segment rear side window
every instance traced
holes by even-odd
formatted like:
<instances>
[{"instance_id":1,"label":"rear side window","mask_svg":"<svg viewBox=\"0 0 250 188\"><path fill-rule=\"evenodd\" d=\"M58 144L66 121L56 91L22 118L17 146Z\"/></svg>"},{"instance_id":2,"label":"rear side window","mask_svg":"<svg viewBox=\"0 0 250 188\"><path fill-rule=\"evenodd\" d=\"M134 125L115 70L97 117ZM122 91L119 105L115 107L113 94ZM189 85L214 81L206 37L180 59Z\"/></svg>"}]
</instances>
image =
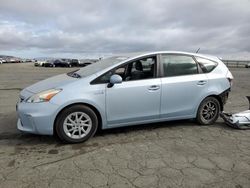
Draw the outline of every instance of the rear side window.
<instances>
[{"instance_id":1,"label":"rear side window","mask_svg":"<svg viewBox=\"0 0 250 188\"><path fill-rule=\"evenodd\" d=\"M190 75L194 74L198 74L198 68L196 63L192 57L191 56L179 55L162 55L163 71L164 76L166 77L175 76Z\"/></svg>"},{"instance_id":2,"label":"rear side window","mask_svg":"<svg viewBox=\"0 0 250 188\"><path fill-rule=\"evenodd\" d=\"M204 73L208 73L212 71L218 64L219 63L203 58L199 57L195 57L201 68Z\"/></svg>"}]
</instances>

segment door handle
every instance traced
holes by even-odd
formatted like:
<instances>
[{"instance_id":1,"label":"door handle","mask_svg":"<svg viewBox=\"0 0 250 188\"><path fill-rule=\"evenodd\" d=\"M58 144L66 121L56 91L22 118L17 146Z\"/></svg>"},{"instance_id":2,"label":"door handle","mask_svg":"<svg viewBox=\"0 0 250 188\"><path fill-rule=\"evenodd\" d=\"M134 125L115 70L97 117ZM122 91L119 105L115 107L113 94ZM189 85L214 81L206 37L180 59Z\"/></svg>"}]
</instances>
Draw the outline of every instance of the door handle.
<instances>
[{"instance_id":1,"label":"door handle","mask_svg":"<svg viewBox=\"0 0 250 188\"><path fill-rule=\"evenodd\" d=\"M149 87L148 90L153 91L159 90L160 88L160 86L158 85L153 85Z\"/></svg>"},{"instance_id":2,"label":"door handle","mask_svg":"<svg viewBox=\"0 0 250 188\"><path fill-rule=\"evenodd\" d=\"M197 85L204 85L208 82L205 80L202 80L198 81Z\"/></svg>"}]
</instances>

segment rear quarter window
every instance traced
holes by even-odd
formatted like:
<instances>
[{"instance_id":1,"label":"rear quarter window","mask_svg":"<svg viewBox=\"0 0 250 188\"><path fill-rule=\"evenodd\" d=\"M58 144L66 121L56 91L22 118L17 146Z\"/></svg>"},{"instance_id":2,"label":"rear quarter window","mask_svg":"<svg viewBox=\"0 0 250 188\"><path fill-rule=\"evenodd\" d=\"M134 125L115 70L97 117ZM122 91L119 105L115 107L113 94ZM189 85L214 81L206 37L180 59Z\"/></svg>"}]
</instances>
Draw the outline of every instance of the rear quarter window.
<instances>
[{"instance_id":1,"label":"rear quarter window","mask_svg":"<svg viewBox=\"0 0 250 188\"><path fill-rule=\"evenodd\" d=\"M203 58L199 57L195 57L196 61L197 61L201 68L204 73L208 73L215 69L215 68L218 64L217 62L213 61Z\"/></svg>"}]
</instances>

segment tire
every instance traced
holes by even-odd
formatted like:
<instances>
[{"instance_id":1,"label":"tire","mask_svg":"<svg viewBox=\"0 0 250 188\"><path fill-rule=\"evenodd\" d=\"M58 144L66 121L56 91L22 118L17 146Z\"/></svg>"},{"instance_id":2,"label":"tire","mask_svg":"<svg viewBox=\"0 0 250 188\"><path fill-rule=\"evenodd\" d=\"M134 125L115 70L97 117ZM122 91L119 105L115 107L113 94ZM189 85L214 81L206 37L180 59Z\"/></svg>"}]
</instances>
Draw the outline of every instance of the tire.
<instances>
[{"instance_id":1,"label":"tire","mask_svg":"<svg viewBox=\"0 0 250 188\"><path fill-rule=\"evenodd\" d=\"M210 125L214 123L218 119L221 108L220 110L220 104L218 100L216 98L212 97L206 97L201 103L199 107L197 112L197 116L196 119L199 124L204 125Z\"/></svg>"},{"instance_id":2,"label":"tire","mask_svg":"<svg viewBox=\"0 0 250 188\"><path fill-rule=\"evenodd\" d=\"M55 123L55 129L58 136L63 142L70 143L78 143L86 141L94 135L97 129L98 125L98 119L94 111L90 108L86 106L82 105L75 105L70 107L69 107L62 111L58 116ZM77 116L78 118L75 117Z\"/></svg>"}]
</instances>

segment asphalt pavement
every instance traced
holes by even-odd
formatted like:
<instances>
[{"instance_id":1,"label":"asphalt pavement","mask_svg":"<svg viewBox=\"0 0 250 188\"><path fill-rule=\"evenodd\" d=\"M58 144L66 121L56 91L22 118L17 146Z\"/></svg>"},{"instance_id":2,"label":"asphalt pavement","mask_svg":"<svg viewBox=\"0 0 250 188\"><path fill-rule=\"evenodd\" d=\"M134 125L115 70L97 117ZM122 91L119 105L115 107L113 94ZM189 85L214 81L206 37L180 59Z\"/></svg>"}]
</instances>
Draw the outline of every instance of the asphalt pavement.
<instances>
[{"instance_id":1,"label":"asphalt pavement","mask_svg":"<svg viewBox=\"0 0 250 188\"><path fill-rule=\"evenodd\" d=\"M165 122L156 124L150 124L102 131L85 143L70 145L64 145L58 139L51 136L41 136L21 133L16 128L17 118L15 108L20 90L38 81L54 75L71 71L77 68L53 68L35 67L29 63L24 64L0 64L0 187L16 188L21 187L85 187L116 187L120 188L125 187L226 187L238 188L250 187L250 131L236 130L226 126L220 118L213 126L200 126L190 120ZM225 111L236 112L248 109L248 103L245 96L250 94L250 69L240 68L231 68L234 78L233 87L228 102L225 107Z\"/></svg>"}]
</instances>

